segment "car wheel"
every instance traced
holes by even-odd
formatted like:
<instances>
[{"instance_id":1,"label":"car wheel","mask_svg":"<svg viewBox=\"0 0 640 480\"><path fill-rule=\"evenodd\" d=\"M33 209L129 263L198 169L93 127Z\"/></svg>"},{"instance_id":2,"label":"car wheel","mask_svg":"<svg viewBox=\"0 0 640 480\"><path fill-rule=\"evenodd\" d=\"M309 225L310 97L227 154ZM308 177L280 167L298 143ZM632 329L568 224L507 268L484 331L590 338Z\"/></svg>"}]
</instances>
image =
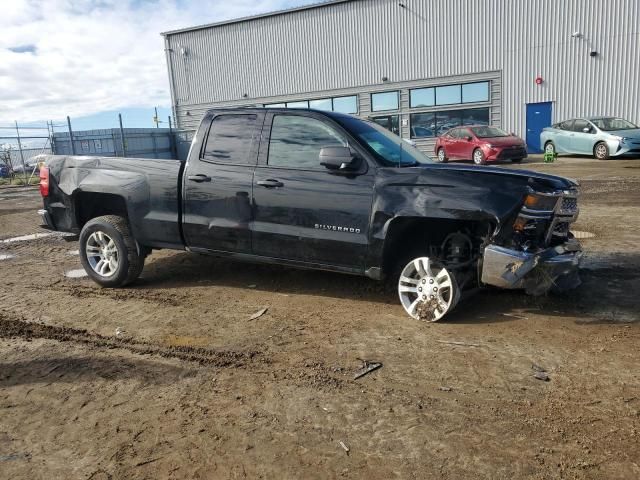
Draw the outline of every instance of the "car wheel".
<instances>
[{"instance_id":1,"label":"car wheel","mask_svg":"<svg viewBox=\"0 0 640 480\"><path fill-rule=\"evenodd\" d=\"M605 160L609 158L609 152L608 145L604 142L600 142L595 145L594 150L594 157L597 159L601 160Z\"/></svg>"},{"instance_id":2,"label":"car wheel","mask_svg":"<svg viewBox=\"0 0 640 480\"><path fill-rule=\"evenodd\" d=\"M510 160L512 161L510 162L515 163L521 163L523 159L521 158L514 158Z\"/></svg>"},{"instance_id":3,"label":"car wheel","mask_svg":"<svg viewBox=\"0 0 640 480\"><path fill-rule=\"evenodd\" d=\"M398 279L398 292L401 304L407 313L413 318L420 320L435 322L440 320L455 307L460 298L460 290L453 274L444 267L436 264L428 257L418 257L413 259L403 268Z\"/></svg>"},{"instance_id":4,"label":"car wheel","mask_svg":"<svg viewBox=\"0 0 640 480\"><path fill-rule=\"evenodd\" d=\"M440 147L442 148L439 148L437 154L437 158L438 162L443 163L447 163L448 161L448 157L447 159L446 154L444 148Z\"/></svg>"},{"instance_id":5,"label":"car wheel","mask_svg":"<svg viewBox=\"0 0 640 480\"><path fill-rule=\"evenodd\" d=\"M549 141L545 144L544 151L547 154L555 155L556 151L555 146L552 141Z\"/></svg>"},{"instance_id":6,"label":"car wheel","mask_svg":"<svg viewBox=\"0 0 640 480\"><path fill-rule=\"evenodd\" d=\"M477 165L482 165L486 164L486 162L484 154L481 149L478 148L473 151L473 162Z\"/></svg>"},{"instance_id":7,"label":"car wheel","mask_svg":"<svg viewBox=\"0 0 640 480\"><path fill-rule=\"evenodd\" d=\"M134 281L142 271L145 259L144 250L138 247L130 232L127 220L121 216L108 215L95 218L86 223L80 234L79 241L79 250L81 263L90 278L103 287L122 287Z\"/></svg>"}]
</instances>

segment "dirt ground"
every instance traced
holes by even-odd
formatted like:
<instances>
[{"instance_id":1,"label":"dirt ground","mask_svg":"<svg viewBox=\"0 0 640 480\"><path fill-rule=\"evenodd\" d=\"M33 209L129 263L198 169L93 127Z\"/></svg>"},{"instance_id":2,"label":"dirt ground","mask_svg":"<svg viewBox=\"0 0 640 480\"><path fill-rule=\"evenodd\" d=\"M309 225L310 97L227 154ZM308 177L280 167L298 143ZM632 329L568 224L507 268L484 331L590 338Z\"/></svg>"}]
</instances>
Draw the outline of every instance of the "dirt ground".
<instances>
[{"instance_id":1,"label":"dirt ground","mask_svg":"<svg viewBox=\"0 0 640 480\"><path fill-rule=\"evenodd\" d=\"M445 323L429 324L407 318L395 297L373 281L335 274L236 263L183 252L156 251L149 257L141 280L126 290L101 289L87 279L65 279L64 271L80 268L76 244L58 236L0 243L0 314L0 479L230 478L319 479L345 478L388 479L640 478L640 160L598 162L590 159L561 159L548 166L535 159L518 167L575 177L582 183L581 214L573 230L595 234L583 240L586 256L581 287L568 295L533 298L518 292L484 291L462 302ZM0 188L0 240L40 232L36 212L41 203L36 189ZM352 379L362 360L383 362L383 367L359 379ZM533 364L546 368L551 381L536 380ZM253 321L250 316L266 306L269 311Z\"/></svg>"}]
</instances>

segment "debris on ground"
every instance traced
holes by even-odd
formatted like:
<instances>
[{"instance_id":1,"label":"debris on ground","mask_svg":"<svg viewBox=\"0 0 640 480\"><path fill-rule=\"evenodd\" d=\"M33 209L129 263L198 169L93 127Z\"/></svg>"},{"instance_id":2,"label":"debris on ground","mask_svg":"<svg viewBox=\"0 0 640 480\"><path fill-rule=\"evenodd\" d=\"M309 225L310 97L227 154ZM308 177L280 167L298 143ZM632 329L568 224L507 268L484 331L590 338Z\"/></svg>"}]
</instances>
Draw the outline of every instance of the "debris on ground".
<instances>
[{"instance_id":1,"label":"debris on ground","mask_svg":"<svg viewBox=\"0 0 640 480\"><path fill-rule=\"evenodd\" d=\"M545 368L538 365L534 363L533 365L532 363L532 369L537 372L542 372L546 373L547 371Z\"/></svg>"},{"instance_id":2,"label":"debris on ground","mask_svg":"<svg viewBox=\"0 0 640 480\"><path fill-rule=\"evenodd\" d=\"M344 449L348 456L350 449L343 441L339 441L339 445Z\"/></svg>"},{"instance_id":3,"label":"debris on ground","mask_svg":"<svg viewBox=\"0 0 640 480\"><path fill-rule=\"evenodd\" d=\"M500 315L504 316L509 317L520 319L527 319L529 318L523 315L522 315L507 313L501 313Z\"/></svg>"},{"instance_id":4,"label":"debris on ground","mask_svg":"<svg viewBox=\"0 0 640 480\"><path fill-rule=\"evenodd\" d=\"M448 392L452 391L452 388L450 387L443 386L439 387L439 390L441 391Z\"/></svg>"},{"instance_id":5,"label":"debris on ground","mask_svg":"<svg viewBox=\"0 0 640 480\"><path fill-rule=\"evenodd\" d=\"M253 314L249 319L250 320L254 320L260 317L265 314L268 310L268 307L266 307L262 309Z\"/></svg>"},{"instance_id":6,"label":"debris on ground","mask_svg":"<svg viewBox=\"0 0 640 480\"><path fill-rule=\"evenodd\" d=\"M363 363L362 367L357 371L355 372L354 377L354 381L366 375L371 372L380 368L384 365L380 362L358 359Z\"/></svg>"},{"instance_id":7,"label":"debris on ground","mask_svg":"<svg viewBox=\"0 0 640 480\"><path fill-rule=\"evenodd\" d=\"M539 380L546 381L550 381L550 379L549 375L545 372L534 372L533 377Z\"/></svg>"},{"instance_id":8,"label":"debris on ground","mask_svg":"<svg viewBox=\"0 0 640 480\"><path fill-rule=\"evenodd\" d=\"M433 299L426 300L419 303L416 308L416 312L419 320L429 322L433 322L435 319L435 312L438 305L438 302L436 298L431 298Z\"/></svg>"},{"instance_id":9,"label":"debris on ground","mask_svg":"<svg viewBox=\"0 0 640 480\"><path fill-rule=\"evenodd\" d=\"M124 330L119 327L117 327L115 331L115 335L117 336L121 336L122 335L125 333Z\"/></svg>"},{"instance_id":10,"label":"debris on ground","mask_svg":"<svg viewBox=\"0 0 640 480\"><path fill-rule=\"evenodd\" d=\"M451 341L437 340L438 343L453 345L458 346L478 347L482 346L481 345L477 344L468 343L456 341Z\"/></svg>"},{"instance_id":11,"label":"debris on ground","mask_svg":"<svg viewBox=\"0 0 640 480\"><path fill-rule=\"evenodd\" d=\"M257 285L255 284L250 284L252 285L248 285L248 289L249 288L253 289L257 287Z\"/></svg>"}]
</instances>

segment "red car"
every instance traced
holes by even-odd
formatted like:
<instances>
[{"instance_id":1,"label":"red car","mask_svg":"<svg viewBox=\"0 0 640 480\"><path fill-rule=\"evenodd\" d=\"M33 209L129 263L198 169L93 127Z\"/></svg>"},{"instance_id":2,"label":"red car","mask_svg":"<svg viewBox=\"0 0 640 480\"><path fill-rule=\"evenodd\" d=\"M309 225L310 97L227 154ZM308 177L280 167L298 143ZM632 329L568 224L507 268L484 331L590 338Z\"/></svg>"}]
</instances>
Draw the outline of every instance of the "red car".
<instances>
[{"instance_id":1,"label":"red car","mask_svg":"<svg viewBox=\"0 0 640 480\"><path fill-rule=\"evenodd\" d=\"M525 142L521 138L507 133L496 127L484 125L471 125L453 128L437 138L434 150L438 161L443 163L449 160L473 160L474 164L481 165L494 161L509 160L515 163L521 162L527 155Z\"/></svg>"}]
</instances>

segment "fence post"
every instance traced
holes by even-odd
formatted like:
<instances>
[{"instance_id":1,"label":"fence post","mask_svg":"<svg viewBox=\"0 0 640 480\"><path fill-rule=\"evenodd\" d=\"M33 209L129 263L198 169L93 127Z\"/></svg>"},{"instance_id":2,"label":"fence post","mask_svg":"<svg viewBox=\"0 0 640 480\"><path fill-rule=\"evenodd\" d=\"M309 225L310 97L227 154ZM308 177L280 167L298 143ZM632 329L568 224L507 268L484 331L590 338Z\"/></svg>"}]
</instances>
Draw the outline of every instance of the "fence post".
<instances>
[{"instance_id":1,"label":"fence post","mask_svg":"<svg viewBox=\"0 0 640 480\"><path fill-rule=\"evenodd\" d=\"M125 140L122 118L122 117L120 113L118 114L119 120L119 125L121 137L123 153L123 157L127 156Z\"/></svg>"},{"instance_id":2,"label":"fence post","mask_svg":"<svg viewBox=\"0 0 640 480\"><path fill-rule=\"evenodd\" d=\"M25 181L26 184L27 179L27 175L23 152L22 148L21 141L18 124L16 120L15 123L17 135L17 139L20 155Z\"/></svg>"},{"instance_id":3,"label":"fence post","mask_svg":"<svg viewBox=\"0 0 640 480\"><path fill-rule=\"evenodd\" d=\"M76 152L73 138L73 134L71 125L70 118L71 117L67 116L67 121L69 136L70 137L71 149L72 155L76 155Z\"/></svg>"}]
</instances>

